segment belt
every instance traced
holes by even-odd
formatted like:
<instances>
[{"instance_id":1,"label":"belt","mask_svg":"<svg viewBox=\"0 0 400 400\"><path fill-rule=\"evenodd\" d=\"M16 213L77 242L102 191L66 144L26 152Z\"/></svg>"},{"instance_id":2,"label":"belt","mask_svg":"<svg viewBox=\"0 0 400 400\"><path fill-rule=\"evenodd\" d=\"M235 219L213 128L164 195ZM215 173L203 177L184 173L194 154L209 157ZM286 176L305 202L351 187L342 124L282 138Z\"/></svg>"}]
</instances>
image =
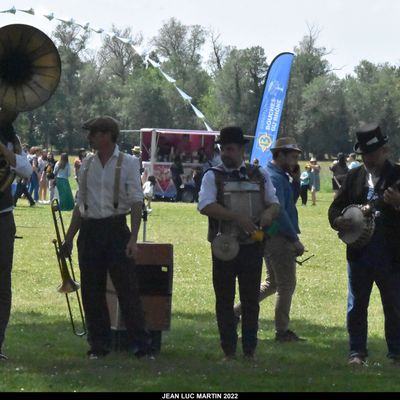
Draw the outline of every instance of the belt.
<instances>
[{"instance_id":1,"label":"belt","mask_svg":"<svg viewBox=\"0 0 400 400\"><path fill-rule=\"evenodd\" d=\"M94 218L82 218L82 223L87 224L95 225L98 224L102 224L117 223L126 222L126 214L119 214L119 215L96 219Z\"/></svg>"},{"instance_id":2,"label":"belt","mask_svg":"<svg viewBox=\"0 0 400 400\"><path fill-rule=\"evenodd\" d=\"M6 217L7 216L13 213L11 212L13 211L6 211L8 212L3 212L1 213L0 211L0 218Z\"/></svg>"}]
</instances>

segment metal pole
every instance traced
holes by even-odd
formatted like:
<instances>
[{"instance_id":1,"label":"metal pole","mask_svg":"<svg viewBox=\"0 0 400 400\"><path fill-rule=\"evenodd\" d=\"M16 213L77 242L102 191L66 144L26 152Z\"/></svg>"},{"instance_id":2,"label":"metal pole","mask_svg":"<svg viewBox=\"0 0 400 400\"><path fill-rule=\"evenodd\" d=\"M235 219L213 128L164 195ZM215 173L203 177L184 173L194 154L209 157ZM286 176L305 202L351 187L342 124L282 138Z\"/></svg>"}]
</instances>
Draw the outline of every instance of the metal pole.
<instances>
[{"instance_id":1,"label":"metal pole","mask_svg":"<svg viewBox=\"0 0 400 400\"><path fill-rule=\"evenodd\" d=\"M144 202L143 203L142 209L143 227L143 242L147 241L146 240L147 220L148 214L147 209Z\"/></svg>"}]
</instances>

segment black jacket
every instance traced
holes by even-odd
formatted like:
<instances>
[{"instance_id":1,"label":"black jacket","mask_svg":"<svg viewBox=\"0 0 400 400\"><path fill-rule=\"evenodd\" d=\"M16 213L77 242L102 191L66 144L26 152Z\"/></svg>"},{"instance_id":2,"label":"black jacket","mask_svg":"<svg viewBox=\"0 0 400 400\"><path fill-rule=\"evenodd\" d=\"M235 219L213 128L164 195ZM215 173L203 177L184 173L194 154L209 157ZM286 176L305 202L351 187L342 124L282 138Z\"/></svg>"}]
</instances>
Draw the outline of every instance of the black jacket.
<instances>
[{"instance_id":1,"label":"black jacket","mask_svg":"<svg viewBox=\"0 0 400 400\"><path fill-rule=\"evenodd\" d=\"M393 264L400 269L400 211L396 211L392 206L383 202L383 193L389 186L393 186L396 182L400 180L400 166L386 161L383 167L381 175L382 184L378 183L378 194L380 199L378 208L381 212L384 236L386 241L386 246L387 250L390 254ZM343 209L351 204L358 204L365 205L367 201L368 188L366 185L367 173L363 165L349 171L336 197L330 207L328 213L329 221L333 229L334 220L339 217ZM363 248L357 249L351 248L347 245L347 260L352 261L357 260L363 252Z\"/></svg>"}]
</instances>

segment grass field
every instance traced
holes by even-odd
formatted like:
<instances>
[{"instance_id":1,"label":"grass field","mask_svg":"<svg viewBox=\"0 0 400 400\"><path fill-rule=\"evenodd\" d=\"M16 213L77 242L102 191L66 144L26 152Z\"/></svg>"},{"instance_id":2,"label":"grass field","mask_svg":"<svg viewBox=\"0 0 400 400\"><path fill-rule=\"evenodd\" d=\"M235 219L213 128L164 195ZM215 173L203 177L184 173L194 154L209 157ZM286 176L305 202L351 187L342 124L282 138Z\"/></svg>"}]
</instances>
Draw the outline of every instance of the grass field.
<instances>
[{"instance_id":1,"label":"grass field","mask_svg":"<svg viewBox=\"0 0 400 400\"><path fill-rule=\"evenodd\" d=\"M9 362L0 364L0 391L50 392L57 391L153 391L157 392L186 391L260 392L269 391L400 391L399 370L389 365L385 357L386 349L383 332L383 314L377 289L374 289L369 310L369 368L351 369L346 364L348 346L345 326L347 281L344 246L330 228L327 219L327 210L333 195L326 191L329 186L329 173L324 165L323 191L319 195L317 207L299 207L302 240L314 257L298 269L298 283L293 302L291 328L309 340L304 343L277 344L274 340L274 297L267 298L261 305L260 316L259 344L256 363L245 362L241 357L231 363L223 363L215 318L214 297L211 280L211 264L209 244L206 240L207 219L198 213L194 204L155 202L147 226L147 239L154 242L173 243L174 247L174 271L172 329L163 333L162 351L156 360L136 360L124 353L114 353L103 359L92 362L85 357L87 346L85 339L73 336L68 320L65 298L55 290L61 281L53 246L54 230L49 205L39 205L31 209L22 198L15 210L17 234L23 236L23 240L16 240L13 276L13 308L4 349L10 358ZM64 212L64 219L67 224L72 213ZM74 249L74 264L77 271L76 253Z\"/></svg>"}]
</instances>

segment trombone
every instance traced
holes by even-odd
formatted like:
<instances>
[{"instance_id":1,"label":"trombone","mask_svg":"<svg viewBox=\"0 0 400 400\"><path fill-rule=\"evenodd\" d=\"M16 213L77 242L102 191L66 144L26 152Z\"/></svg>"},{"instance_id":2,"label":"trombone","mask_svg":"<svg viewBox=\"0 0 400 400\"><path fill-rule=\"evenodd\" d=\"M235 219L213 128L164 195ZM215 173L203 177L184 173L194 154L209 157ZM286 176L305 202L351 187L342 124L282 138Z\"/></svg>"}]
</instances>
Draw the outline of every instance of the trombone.
<instances>
[{"instance_id":1,"label":"trombone","mask_svg":"<svg viewBox=\"0 0 400 400\"><path fill-rule=\"evenodd\" d=\"M65 239L65 229L58 200L54 199L51 204L51 209L56 233L56 237L53 241L62 279L62 282L57 289L57 291L65 294L71 324L73 332L76 336L84 336L87 332L84 314L80 297L78 292L80 285L76 280L72 263L71 256L65 257L62 250L62 244ZM75 292L78 305L82 328L80 331L77 330L73 315L69 297L73 292Z\"/></svg>"}]
</instances>

